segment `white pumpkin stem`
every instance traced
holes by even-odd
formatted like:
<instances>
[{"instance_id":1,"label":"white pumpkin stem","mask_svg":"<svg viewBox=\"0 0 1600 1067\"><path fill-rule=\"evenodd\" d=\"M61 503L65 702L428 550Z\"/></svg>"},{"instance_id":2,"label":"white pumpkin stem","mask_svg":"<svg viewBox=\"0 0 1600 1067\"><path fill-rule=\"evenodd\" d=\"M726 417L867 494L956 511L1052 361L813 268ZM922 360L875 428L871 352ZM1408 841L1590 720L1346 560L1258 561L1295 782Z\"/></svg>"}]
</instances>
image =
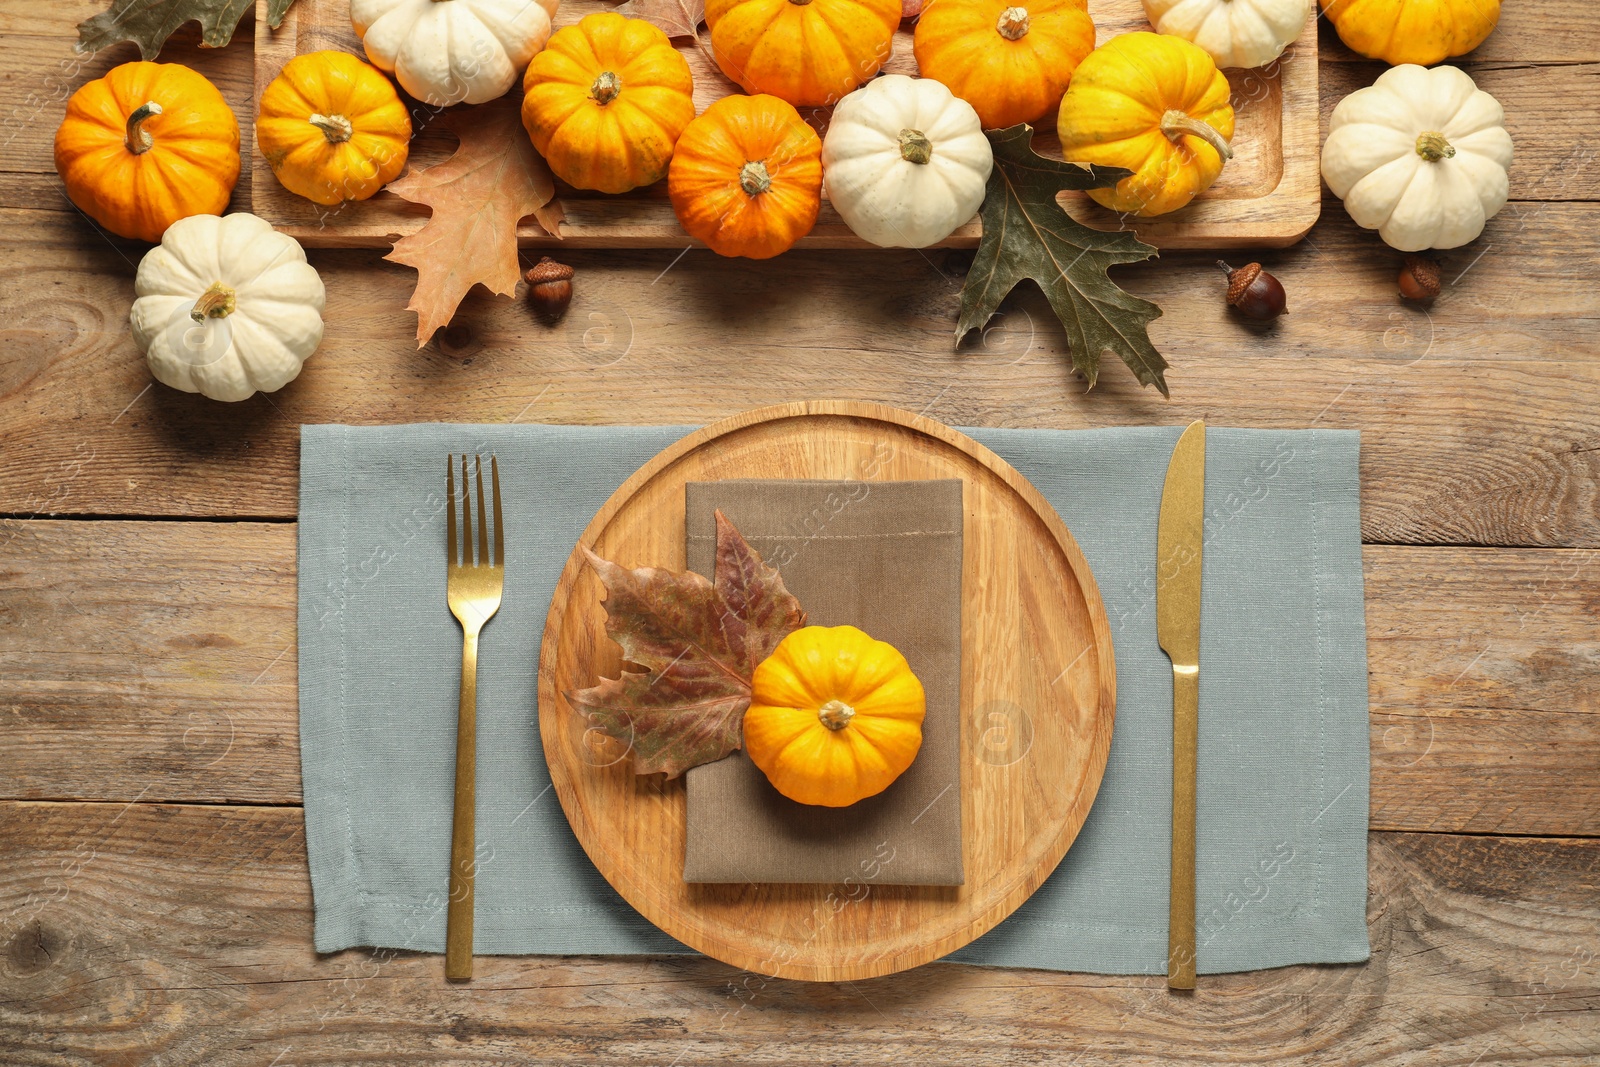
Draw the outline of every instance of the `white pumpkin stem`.
<instances>
[{"instance_id":1,"label":"white pumpkin stem","mask_svg":"<svg viewBox=\"0 0 1600 1067\"><path fill-rule=\"evenodd\" d=\"M163 114L162 106L151 100L136 109L127 117L125 143L128 151L137 156L149 150L153 145L153 138L148 130L143 129L142 125L147 119Z\"/></svg>"},{"instance_id":2,"label":"white pumpkin stem","mask_svg":"<svg viewBox=\"0 0 1600 1067\"><path fill-rule=\"evenodd\" d=\"M770 187L772 179L764 161L749 161L740 170L740 186L747 195L754 197L767 191Z\"/></svg>"},{"instance_id":3,"label":"white pumpkin stem","mask_svg":"<svg viewBox=\"0 0 1600 1067\"><path fill-rule=\"evenodd\" d=\"M832 731L836 731L845 727L856 714L855 708L837 699L832 699L823 704L818 713L818 717L822 724Z\"/></svg>"},{"instance_id":4,"label":"white pumpkin stem","mask_svg":"<svg viewBox=\"0 0 1600 1067\"><path fill-rule=\"evenodd\" d=\"M591 96L602 106L609 103L619 95L622 89L621 78L613 71L604 71L597 76L591 86Z\"/></svg>"},{"instance_id":5,"label":"white pumpkin stem","mask_svg":"<svg viewBox=\"0 0 1600 1067\"><path fill-rule=\"evenodd\" d=\"M347 117L338 114L327 116L315 113L309 117L308 121L322 131L329 144L338 144L350 140L353 135L353 125Z\"/></svg>"},{"instance_id":6,"label":"white pumpkin stem","mask_svg":"<svg viewBox=\"0 0 1600 1067\"><path fill-rule=\"evenodd\" d=\"M202 322L207 318L224 318L236 310L236 291L217 280L210 286L196 302L190 313L191 318L197 322Z\"/></svg>"},{"instance_id":7,"label":"white pumpkin stem","mask_svg":"<svg viewBox=\"0 0 1600 1067\"><path fill-rule=\"evenodd\" d=\"M1019 40L1028 33L1030 24L1029 14L1025 7L1015 6L1003 10L997 21L996 28L1002 37L1011 41Z\"/></svg>"},{"instance_id":8,"label":"white pumpkin stem","mask_svg":"<svg viewBox=\"0 0 1600 1067\"><path fill-rule=\"evenodd\" d=\"M1415 146L1416 153L1425 160L1432 162L1438 162L1444 159L1453 157L1456 153L1456 149L1451 145L1441 132L1430 131L1419 134Z\"/></svg>"},{"instance_id":9,"label":"white pumpkin stem","mask_svg":"<svg viewBox=\"0 0 1600 1067\"><path fill-rule=\"evenodd\" d=\"M1163 115L1160 129L1176 143L1178 137L1186 134L1199 137L1211 145L1225 161L1233 158L1234 153L1228 141L1215 128L1179 109L1169 109Z\"/></svg>"},{"instance_id":10,"label":"white pumpkin stem","mask_svg":"<svg viewBox=\"0 0 1600 1067\"><path fill-rule=\"evenodd\" d=\"M928 164L932 155L932 143L922 131L909 128L899 130L898 141L903 159L916 164Z\"/></svg>"}]
</instances>

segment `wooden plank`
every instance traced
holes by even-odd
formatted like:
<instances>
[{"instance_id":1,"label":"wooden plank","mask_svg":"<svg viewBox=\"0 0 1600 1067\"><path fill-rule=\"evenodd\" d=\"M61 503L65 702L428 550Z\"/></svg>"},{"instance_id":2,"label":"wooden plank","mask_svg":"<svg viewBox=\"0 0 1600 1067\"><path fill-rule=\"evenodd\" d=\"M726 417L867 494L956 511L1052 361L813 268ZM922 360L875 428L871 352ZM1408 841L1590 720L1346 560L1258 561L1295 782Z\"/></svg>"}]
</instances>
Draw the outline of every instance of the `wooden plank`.
<instances>
[{"instance_id":1,"label":"wooden plank","mask_svg":"<svg viewBox=\"0 0 1600 1067\"><path fill-rule=\"evenodd\" d=\"M294 536L293 524L0 521L0 778L0 798L296 803L300 800L296 695ZM1372 716L1372 827L1379 829L1534 834L1600 834L1600 698L1594 680L1600 649L1592 614L1600 596L1600 555L1593 551L1503 550L1370 546L1365 550Z\"/></svg>"},{"instance_id":2,"label":"wooden plank","mask_svg":"<svg viewBox=\"0 0 1600 1067\"><path fill-rule=\"evenodd\" d=\"M1140 225L1141 237L1161 248L1285 247L1299 241L1316 220L1321 203L1317 165L1317 28L1309 23L1287 58L1264 69L1231 73L1236 105L1235 156L1215 185L1182 212ZM427 213L387 192L330 210L283 190L258 149L250 158L254 177L252 210L311 247L384 247L422 227ZM561 241L531 222L518 231L521 244L531 247L680 247L688 243L659 184L625 197L607 197L565 186L558 190L567 215ZM257 97L293 56L330 47L361 55L361 44L350 23L348 0L299 0L277 32L265 27L264 0L259 0L255 73ZM697 108L740 90L717 69L707 42L675 41L693 73ZM1128 30L1149 26L1137 0L1093 0L1091 7L1101 42ZM801 248L868 248L826 204L815 229L798 243ZM411 166L429 166L454 150L454 138L424 125L412 143ZM1064 198L1068 211L1087 225L1119 230L1124 221L1078 194ZM887 73L916 74L909 26L896 33ZM597 0L566 0L553 19L558 30L610 5ZM958 229L941 247L975 247L982 233L976 218ZM1041 121L1040 151L1059 154L1052 114ZM808 120L825 129L830 109L806 109ZM413 111L426 119L430 111L420 106Z\"/></svg>"},{"instance_id":3,"label":"wooden plank","mask_svg":"<svg viewBox=\"0 0 1600 1067\"><path fill-rule=\"evenodd\" d=\"M298 423L424 421L702 423L758 405L804 398L869 399L927 413L949 424L1072 427L1174 423L1201 416L1218 425L1358 428L1364 431L1364 536L1379 541L1600 546L1600 359L1600 286L1573 284L1573 266L1600 261L1600 208L1591 205L1517 204L1494 221L1482 245L1444 255L1448 292L1430 312L1400 305L1393 285L1400 258L1345 220L1327 219L1302 247L1262 257L1288 288L1290 315L1269 331L1243 325L1225 306L1212 257L1171 253L1146 269L1118 271L1123 285L1166 308L1151 336L1173 363L1169 403L1112 362L1088 395L1071 373L1064 332L1037 290L1023 287L985 333L953 346L963 252L798 253L762 265L723 260L704 252L569 253L578 270L573 307L562 325L548 329L519 301L471 293L449 331L418 353L407 303L415 273L361 250L312 254L329 290L326 339L299 379L280 392L229 406L153 384L125 328L137 244L106 241L54 212L0 212L0 395L8 404L0 435L0 514L294 516Z\"/></svg>"},{"instance_id":4,"label":"wooden plank","mask_svg":"<svg viewBox=\"0 0 1600 1067\"><path fill-rule=\"evenodd\" d=\"M78 1063L213 1067L387 1063L811 1064L898 1061L1009 1065L1045 1062L1219 1064L1271 1058L1273 1063L1366 1065L1403 1062L1574 1065L1600 1057L1600 982L1594 969L1593 932L1600 919L1600 842L1379 834L1370 841L1372 961L1362 965L1290 968L1204 978L1193 996L1171 996L1158 976L1095 976L934 964L895 976L853 983L802 983L764 978L698 957L480 957L470 990L445 983L439 956L380 951L314 955L300 812L288 809L3 803L0 812L0 1042L16 1067Z\"/></svg>"}]
</instances>

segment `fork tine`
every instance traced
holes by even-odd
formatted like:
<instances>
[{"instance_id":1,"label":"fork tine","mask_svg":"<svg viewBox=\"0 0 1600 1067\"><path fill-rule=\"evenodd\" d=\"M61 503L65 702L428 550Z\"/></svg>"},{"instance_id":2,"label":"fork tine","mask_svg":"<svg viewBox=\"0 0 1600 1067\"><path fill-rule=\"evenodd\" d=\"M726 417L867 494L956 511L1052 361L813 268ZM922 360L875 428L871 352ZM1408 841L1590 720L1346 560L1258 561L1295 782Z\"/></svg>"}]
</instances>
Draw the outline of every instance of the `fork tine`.
<instances>
[{"instance_id":1,"label":"fork tine","mask_svg":"<svg viewBox=\"0 0 1600 1067\"><path fill-rule=\"evenodd\" d=\"M497 462L497 457L491 453L491 467L493 491L494 555L493 563L497 566L503 567L505 562L504 551L501 494Z\"/></svg>"},{"instance_id":2,"label":"fork tine","mask_svg":"<svg viewBox=\"0 0 1600 1067\"><path fill-rule=\"evenodd\" d=\"M488 516L485 503L484 486L482 475L481 455L476 455L475 462L478 509L478 565L483 566L490 566L493 562L489 556L488 541Z\"/></svg>"},{"instance_id":3,"label":"fork tine","mask_svg":"<svg viewBox=\"0 0 1600 1067\"><path fill-rule=\"evenodd\" d=\"M467 457L463 453L462 460L462 512L463 566L473 566L473 542L471 512L471 496Z\"/></svg>"},{"instance_id":4,"label":"fork tine","mask_svg":"<svg viewBox=\"0 0 1600 1067\"><path fill-rule=\"evenodd\" d=\"M454 481L453 473L454 465L454 454L447 456L447 553L449 566L456 566L459 561L458 555Z\"/></svg>"}]
</instances>

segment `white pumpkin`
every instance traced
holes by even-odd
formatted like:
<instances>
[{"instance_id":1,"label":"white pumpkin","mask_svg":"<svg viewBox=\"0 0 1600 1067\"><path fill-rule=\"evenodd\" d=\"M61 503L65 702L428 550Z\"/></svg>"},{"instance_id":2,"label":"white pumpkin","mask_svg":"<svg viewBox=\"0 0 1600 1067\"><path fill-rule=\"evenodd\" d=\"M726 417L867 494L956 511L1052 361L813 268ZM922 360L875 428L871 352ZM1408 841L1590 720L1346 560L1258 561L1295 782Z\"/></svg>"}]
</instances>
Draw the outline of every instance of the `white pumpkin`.
<instances>
[{"instance_id":1,"label":"white pumpkin","mask_svg":"<svg viewBox=\"0 0 1600 1067\"><path fill-rule=\"evenodd\" d=\"M824 140L822 155L826 195L853 233L878 246L922 248L939 242L973 217L983 200L994 159L975 109L938 81L887 74L848 94L836 106Z\"/></svg>"},{"instance_id":2,"label":"white pumpkin","mask_svg":"<svg viewBox=\"0 0 1600 1067\"><path fill-rule=\"evenodd\" d=\"M552 31L551 21L559 5L556 0L350 0L351 21L372 64L394 75L406 93L433 106L482 103L503 96L517 81L534 55L544 48Z\"/></svg>"},{"instance_id":3,"label":"white pumpkin","mask_svg":"<svg viewBox=\"0 0 1600 1067\"><path fill-rule=\"evenodd\" d=\"M1146 14L1156 31L1189 40L1210 54L1219 68L1250 68L1264 65L1278 58L1305 28L1314 0L1143 0Z\"/></svg>"},{"instance_id":4,"label":"white pumpkin","mask_svg":"<svg viewBox=\"0 0 1600 1067\"><path fill-rule=\"evenodd\" d=\"M1429 69L1409 64L1388 69L1372 86L1352 92L1335 107L1321 158L1322 175L1357 224L1378 231L1384 242L1402 251L1455 248L1474 240L1508 199L1508 169L1514 152L1501 105L1460 70L1448 65Z\"/></svg>"},{"instance_id":5,"label":"white pumpkin","mask_svg":"<svg viewBox=\"0 0 1600 1067\"><path fill-rule=\"evenodd\" d=\"M295 378L322 338L325 289L316 271L310 266L300 245L254 214L236 213L223 217L199 214L174 222L138 266L131 316L132 334L156 379L174 388L224 401L240 401L258 391L273 392Z\"/></svg>"}]
</instances>

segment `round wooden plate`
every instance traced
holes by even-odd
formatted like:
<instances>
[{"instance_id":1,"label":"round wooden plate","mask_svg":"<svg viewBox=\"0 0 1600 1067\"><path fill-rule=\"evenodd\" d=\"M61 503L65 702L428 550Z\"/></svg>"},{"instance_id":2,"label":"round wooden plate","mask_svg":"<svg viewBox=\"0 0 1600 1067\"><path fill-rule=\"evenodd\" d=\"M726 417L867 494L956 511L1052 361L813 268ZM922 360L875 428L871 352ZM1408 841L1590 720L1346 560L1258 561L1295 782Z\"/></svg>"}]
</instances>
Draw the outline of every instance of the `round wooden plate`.
<instances>
[{"instance_id":1,"label":"round wooden plate","mask_svg":"<svg viewBox=\"0 0 1600 1067\"><path fill-rule=\"evenodd\" d=\"M633 774L621 744L594 730L560 695L620 670L620 649L605 635L601 584L575 548L556 587L542 643L539 683L540 731L553 785L576 835L596 867L631 905L667 933L711 957L765 975L811 980L856 980L915 967L964 946L1013 912L1055 868L1078 833L1099 787L1108 756L1114 719L1115 675L1109 625L1093 577L1070 533L1043 497L1005 461L971 439L928 418L886 407L853 402L810 402L757 409L708 426L667 448L620 487L586 528L581 540L602 556L629 566L684 567L685 482L735 478L903 480L963 478L965 486L961 707L965 884L958 887L773 884L688 884L682 878L685 835L685 780Z\"/></svg>"}]
</instances>

